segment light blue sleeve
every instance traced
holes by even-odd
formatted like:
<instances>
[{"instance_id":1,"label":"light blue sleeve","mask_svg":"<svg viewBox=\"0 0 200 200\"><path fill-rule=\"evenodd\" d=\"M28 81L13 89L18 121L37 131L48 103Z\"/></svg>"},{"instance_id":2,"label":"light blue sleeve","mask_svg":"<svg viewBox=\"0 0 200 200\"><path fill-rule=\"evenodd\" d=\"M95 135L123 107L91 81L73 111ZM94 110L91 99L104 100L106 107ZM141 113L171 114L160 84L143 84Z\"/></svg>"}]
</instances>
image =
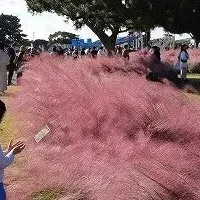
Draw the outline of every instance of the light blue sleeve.
<instances>
[{"instance_id":1,"label":"light blue sleeve","mask_svg":"<svg viewBox=\"0 0 200 200\"><path fill-rule=\"evenodd\" d=\"M12 151L5 155L5 154L0 146L0 169L2 170L6 168L12 164L14 160L14 156L13 151Z\"/></svg>"}]
</instances>

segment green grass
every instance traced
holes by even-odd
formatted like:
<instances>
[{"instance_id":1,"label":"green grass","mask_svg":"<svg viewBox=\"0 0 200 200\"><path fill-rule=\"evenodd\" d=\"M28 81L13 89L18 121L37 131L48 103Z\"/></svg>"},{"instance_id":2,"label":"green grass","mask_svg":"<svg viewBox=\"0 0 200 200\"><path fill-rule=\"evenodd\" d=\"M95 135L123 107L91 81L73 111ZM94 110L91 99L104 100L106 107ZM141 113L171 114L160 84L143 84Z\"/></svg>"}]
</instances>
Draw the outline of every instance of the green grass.
<instances>
[{"instance_id":1,"label":"green grass","mask_svg":"<svg viewBox=\"0 0 200 200\"><path fill-rule=\"evenodd\" d=\"M190 79L199 79L200 82L200 74L188 74L187 78L188 77Z\"/></svg>"},{"instance_id":2,"label":"green grass","mask_svg":"<svg viewBox=\"0 0 200 200\"><path fill-rule=\"evenodd\" d=\"M63 190L53 190L49 189L51 190L46 189L48 190L43 190L35 193L32 195L32 199L35 200L56 200L61 197L62 197L64 193Z\"/></svg>"},{"instance_id":3,"label":"green grass","mask_svg":"<svg viewBox=\"0 0 200 200\"><path fill-rule=\"evenodd\" d=\"M1 143L5 149L6 145L7 146L10 141L11 140L15 141L15 135L14 130L15 132L14 127L15 127L13 123L14 121L14 119L9 116L5 116L5 117L0 127L0 139Z\"/></svg>"}]
</instances>

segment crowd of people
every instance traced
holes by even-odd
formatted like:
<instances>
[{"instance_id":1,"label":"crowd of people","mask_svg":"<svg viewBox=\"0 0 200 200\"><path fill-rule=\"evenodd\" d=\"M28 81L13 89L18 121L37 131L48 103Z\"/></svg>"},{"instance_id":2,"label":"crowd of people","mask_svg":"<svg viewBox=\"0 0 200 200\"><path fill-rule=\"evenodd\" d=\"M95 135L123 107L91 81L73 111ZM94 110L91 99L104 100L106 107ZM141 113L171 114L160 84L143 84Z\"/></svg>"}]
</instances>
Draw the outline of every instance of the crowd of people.
<instances>
[{"instance_id":1,"label":"crowd of people","mask_svg":"<svg viewBox=\"0 0 200 200\"><path fill-rule=\"evenodd\" d=\"M18 78L21 74L20 70L22 66L23 61L28 60L26 59L30 56L39 55L39 53L36 48L32 47L27 49L26 47L22 46L19 48L17 48L17 44L15 43L14 43L11 45L6 45L1 42L0 43L0 95L3 95L6 90L7 90L7 86L10 86L15 84L12 82L14 73L16 72Z\"/></svg>"},{"instance_id":2,"label":"crowd of people","mask_svg":"<svg viewBox=\"0 0 200 200\"><path fill-rule=\"evenodd\" d=\"M19 69L21 68L23 61L27 59L27 56L32 56L41 54L35 47L27 49L23 46L20 47L18 51L16 51L16 43L9 46L5 46L4 44L0 42L0 95L5 94L3 93L7 90L7 86L13 85L12 81L15 70L19 78L22 74ZM94 47L86 49L84 48L79 49L75 48L64 49L60 46L53 46L51 54L52 56L56 56L71 57L75 60L85 57L92 58L99 58L108 56L108 52L103 46L99 48ZM188 69L188 63L189 55L187 51L188 45L182 45L180 53L178 56L177 62L175 66L173 71L176 75L180 74L182 82L185 82L186 80ZM151 57L152 69L150 65L150 71L151 71L150 75L148 74L147 78L153 76L154 78L160 77L162 78L165 71L158 67L155 67L155 65L159 66L161 63L161 55L159 47L155 46L151 48ZM123 58L126 64L129 62L130 56L129 57L130 52L135 51L132 49L127 44L122 47L117 45L115 48L114 55ZM8 71L8 76L7 74Z\"/></svg>"},{"instance_id":3,"label":"crowd of people","mask_svg":"<svg viewBox=\"0 0 200 200\"><path fill-rule=\"evenodd\" d=\"M96 48L95 46L92 48L87 48L89 49L83 48L79 48L81 49L75 48L64 49L60 46L58 46L58 47L54 45L52 49L51 55L54 56L70 56L74 59L77 60L75 59L81 58L85 56L92 58L100 57L105 56L107 56L107 52L105 48L104 47Z\"/></svg>"},{"instance_id":4,"label":"crowd of people","mask_svg":"<svg viewBox=\"0 0 200 200\"><path fill-rule=\"evenodd\" d=\"M68 48L64 49L60 46L56 46L54 45L52 49L51 55L54 56L70 56L74 59L77 60L75 59L81 58L85 56L91 58L104 57L108 56L108 51L102 46L98 48L94 46L94 47L85 48L81 48L79 49L75 47L73 48ZM129 53L133 51L127 43L124 47L118 46L116 46L114 52L113 50L113 55L115 55L119 57L123 57L128 60L129 60Z\"/></svg>"},{"instance_id":5,"label":"crowd of people","mask_svg":"<svg viewBox=\"0 0 200 200\"><path fill-rule=\"evenodd\" d=\"M37 55L39 55L41 51L37 50L37 48L33 47L28 49L23 46L21 46L17 52L16 47L16 43L9 46L4 44L0 42L0 96L7 90L7 86L13 85L12 81L15 70L19 78L22 74L19 69L21 68L23 61L27 60L27 57ZM60 46L54 45L52 49L51 56L57 56L70 57L76 60L79 58L87 57L90 58L99 58L108 56L107 50L102 46L99 48L95 47L86 49L84 48L79 49L75 48L64 49ZM178 75L179 73L181 78L182 82L185 82L187 76L188 68L188 63L189 55L187 51L188 45L182 45L180 53L178 57L176 65L174 67L174 73ZM156 77L163 77L163 73L166 73L160 68L155 66L155 65L159 66L161 63L161 55L159 47L155 46L151 48L151 59L152 67L150 66L151 76ZM123 46L116 46L113 55L124 58L125 64L128 64L130 58L129 53L135 51L127 44ZM149 80L149 75L147 77ZM7 74L8 71L8 76Z\"/></svg>"}]
</instances>

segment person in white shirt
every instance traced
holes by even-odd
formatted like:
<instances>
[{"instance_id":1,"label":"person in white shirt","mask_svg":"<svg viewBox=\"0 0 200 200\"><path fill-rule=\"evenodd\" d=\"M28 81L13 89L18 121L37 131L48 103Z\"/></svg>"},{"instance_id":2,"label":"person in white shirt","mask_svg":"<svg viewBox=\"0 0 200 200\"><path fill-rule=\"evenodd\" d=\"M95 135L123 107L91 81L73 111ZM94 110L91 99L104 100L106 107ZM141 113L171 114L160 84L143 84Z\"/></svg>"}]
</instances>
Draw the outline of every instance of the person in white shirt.
<instances>
[{"instance_id":1,"label":"person in white shirt","mask_svg":"<svg viewBox=\"0 0 200 200\"><path fill-rule=\"evenodd\" d=\"M178 58L179 59L180 69L181 75L181 79L184 83L187 77L188 65L189 55L187 51L187 47L188 49L187 45L182 45L181 47L181 51Z\"/></svg>"},{"instance_id":2,"label":"person in white shirt","mask_svg":"<svg viewBox=\"0 0 200 200\"><path fill-rule=\"evenodd\" d=\"M16 155L22 152L22 151L25 147L24 143L20 141L14 144L12 144L12 141L11 141L8 146L8 149L5 151L3 151L1 145L0 148L0 200L6 200L6 193L4 187L3 181L4 175L4 169L5 169L13 163L15 155ZM6 107L4 103L0 100L0 124L4 116L6 111Z\"/></svg>"},{"instance_id":3,"label":"person in white shirt","mask_svg":"<svg viewBox=\"0 0 200 200\"><path fill-rule=\"evenodd\" d=\"M7 65L9 65L10 61L10 59L8 55L4 50L4 46L3 43L0 42L0 94L2 95L7 89Z\"/></svg>"},{"instance_id":4,"label":"person in white shirt","mask_svg":"<svg viewBox=\"0 0 200 200\"><path fill-rule=\"evenodd\" d=\"M98 51L97 56L99 57L103 57L107 56L107 54L104 48L105 47L100 47L100 49Z\"/></svg>"}]
</instances>

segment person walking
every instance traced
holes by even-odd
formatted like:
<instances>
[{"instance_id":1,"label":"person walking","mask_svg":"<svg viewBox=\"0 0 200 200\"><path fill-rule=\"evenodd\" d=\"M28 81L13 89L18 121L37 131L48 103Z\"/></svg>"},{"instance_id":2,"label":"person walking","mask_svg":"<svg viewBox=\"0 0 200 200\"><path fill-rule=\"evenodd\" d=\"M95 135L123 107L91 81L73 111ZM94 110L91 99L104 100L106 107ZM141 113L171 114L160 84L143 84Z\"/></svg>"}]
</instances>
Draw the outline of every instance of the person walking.
<instances>
[{"instance_id":1,"label":"person walking","mask_svg":"<svg viewBox=\"0 0 200 200\"><path fill-rule=\"evenodd\" d=\"M24 143L20 141L14 144L13 143L11 140L6 151L3 151L1 145L0 148L0 200L6 200L6 193L4 187L3 178L4 180L4 170L13 163L14 159L14 157L18 154L22 152L25 147ZM0 99L0 123L1 123L4 116L6 112L6 107L4 103Z\"/></svg>"},{"instance_id":2,"label":"person walking","mask_svg":"<svg viewBox=\"0 0 200 200\"><path fill-rule=\"evenodd\" d=\"M10 62L8 66L9 73L8 76L8 86L11 85L12 85L12 80L16 65L15 67L15 63L16 55L15 48L16 44L14 43L13 45L9 47L7 51L8 55L10 58Z\"/></svg>"},{"instance_id":3,"label":"person walking","mask_svg":"<svg viewBox=\"0 0 200 200\"><path fill-rule=\"evenodd\" d=\"M0 94L2 95L4 92L5 91L7 90L7 65L9 64L10 60L9 56L8 55L4 50L4 44L0 42Z\"/></svg>"}]
</instances>

